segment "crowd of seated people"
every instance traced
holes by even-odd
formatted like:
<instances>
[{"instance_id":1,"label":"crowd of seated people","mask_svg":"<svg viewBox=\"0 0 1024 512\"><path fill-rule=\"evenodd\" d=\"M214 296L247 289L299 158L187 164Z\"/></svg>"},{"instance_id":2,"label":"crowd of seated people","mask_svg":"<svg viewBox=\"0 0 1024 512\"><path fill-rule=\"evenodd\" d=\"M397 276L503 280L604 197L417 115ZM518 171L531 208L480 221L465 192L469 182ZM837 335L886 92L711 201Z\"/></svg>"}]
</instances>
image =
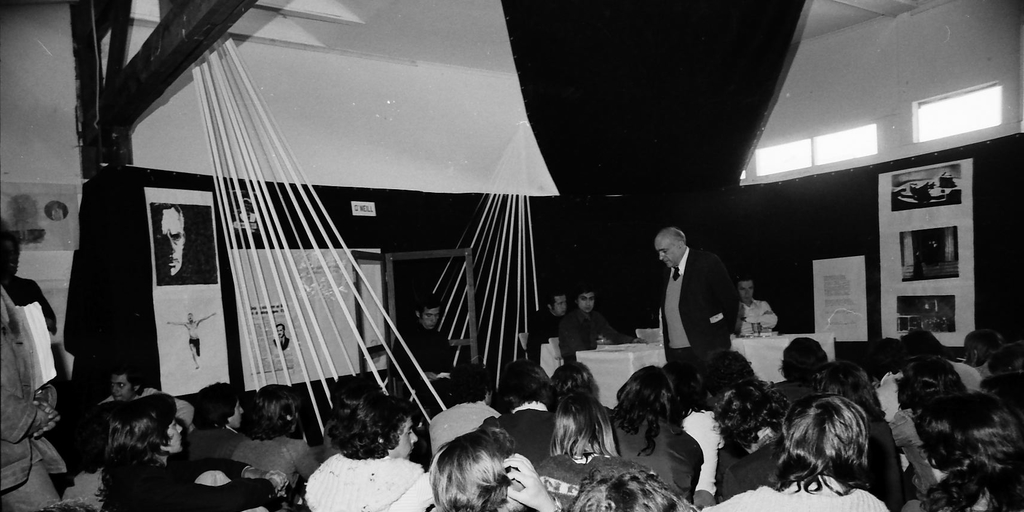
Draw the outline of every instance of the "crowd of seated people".
<instances>
[{"instance_id":1,"label":"crowd of seated people","mask_svg":"<svg viewBox=\"0 0 1024 512\"><path fill-rule=\"evenodd\" d=\"M561 366L550 378L537 363L523 358L505 366L496 391L488 367L462 364L452 370L453 405L430 420L429 440L419 440L425 420L409 400L387 394L372 380L352 379L339 382L332 391L322 448L308 445L299 418L308 401L289 386L265 385L247 401L229 384L207 386L194 398L194 431L184 425L176 399L158 391L105 402L89 410L76 426L77 472L52 510L239 511L250 510L400 512L539 511L599 510L636 511L831 510L933 512L1024 511L1024 342L1005 343L991 331L970 334L961 363L928 332L876 341L863 366L844 360L828 362L819 344L810 338L795 339L780 361L785 383L760 381L743 355L729 350L712 354L703 370L682 362L639 369L617 390L614 410L603 407L594 375L579 361ZM119 368L111 383L132 383L130 370ZM430 460L414 458L418 445Z\"/></svg>"}]
</instances>

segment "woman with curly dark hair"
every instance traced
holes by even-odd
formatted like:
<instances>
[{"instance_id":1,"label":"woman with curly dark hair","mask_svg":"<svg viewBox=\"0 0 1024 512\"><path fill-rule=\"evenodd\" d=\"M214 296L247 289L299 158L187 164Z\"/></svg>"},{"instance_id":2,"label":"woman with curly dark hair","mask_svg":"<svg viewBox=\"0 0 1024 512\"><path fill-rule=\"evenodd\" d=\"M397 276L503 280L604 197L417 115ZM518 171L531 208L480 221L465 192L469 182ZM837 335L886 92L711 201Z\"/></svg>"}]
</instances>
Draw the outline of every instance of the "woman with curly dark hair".
<instances>
[{"instance_id":1,"label":"woman with curly dark hair","mask_svg":"<svg viewBox=\"0 0 1024 512\"><path fill-rule=\"evenodd\" d=\"M921 443L916 426L916 417L921 408L931 400L943 396L966 392L966 388L959 375L950 362L941 356L916 356L909 359L901 374L883 380L877 391L879 400L897 446L901 448L914 469L913 480L918 498L923 498L930 487L937 483L932 467L921 447Z\"/></svg>"},{"instance_id":2,"label":"woman with curly dark hair","mask_svg":"<svg viewBox=\"0 0 1024 512\"><path fill-rule=\"evenodd\" d=\"M720 493L726 499L746 491L768 484L777 462L777 455L774 444L780 432L789 403L785 397L768 383L754 379L740 383L726 393L715 411L721 434L726 441L743 449L747 454L729 466L722 477Z\"/></svg>"},{"instance_id":3,"label":"woman with curly dark hair","mask_svg":"<svg viewBox=\"0 0 1024 512\"><path fill-rule=\"evenodd\" d=\"M571 508L571 512L613 511L618 512L695 512L695 508L675 494L674 490L656 475L637 470L613 474L599 475L584 482L581 488L579 496Z\"/></svg>"},{"instance_id":4,"label":"woman with curly dark hair","mask_svg":"<svg viewBox=\"0 0 1024 512\"><path fill-rule=\"evenodd\" d=\"M823 365L813 379L813 387L816 392L834 394L845 397L861 407L869 420L869 434L868 465L870 477L870 492L884 502L891 512L899 511L904 504L899 453L894 441L891 429L886 421L870 378L862 368L856 364L848 361L835 361Z\"/></svg>"},{"instance_id":5,"label":"woman with curly dark hair","mask_svg":"<svg viewBox=\"0 0 1024 512\"><path fill-rule=\"evenodd\" d=\"M718 424L713 413L707 405L707 393L704 388L702 376L695 366L677 361L673 361L666 364L663 369L669 377L675 391L675 397L682 428L696 440L700 446L703 454L703 462L700 468L700 476L694 491L693 503L701 508L715 504L714 497L717 491L716 480L719 456L719 449L723 446Z\"/></svg>"},{"instance_id":6,"label":"woman with curly dark hair","mask_svg":"<svg viewBox=\"0 0 1024 512\"><path fill-rule=\"evenodd\" d=\"M795 402L785 418L777 447L779 454L777 467L772 485L745 492L707 510L713 512L724 512L754 510L769 512L799 510L826 510L834 512L886 512L885 505L865 490L867 486L867 454L868 434L867 419L862 409L848 399L832 395L810 395Z\"/></svg>"},{"instance_id":7,"label":"woman with curly dark hair","mask_svg":"<svg viewBox=\"0 0 1024 512\"><path fill-rule=\"evenodd\" d=\"M313 451L301 437L299 416L301 405L301 397L288 386L278 385L266 385L256 393L249 416L248 427L249 438L239 443L231 458L258 467L280 471L289 477L290 483L295 484L300 477L308 479L319 465Z\"/></svg>"},{"instance_id":8,"label":"woman with curly dark hair","mask_svg":"<svg viewBox=\"0 0 1024 512\"><path fill-rule=\"evenodd\" d=\"M637 370L617 392L617 405L612 414L612 420L619 442L621 456L652 469L666 482L673 486L686 500L691 500L703 459L700 445L682 429L671 381L661 368L651 366Z\"/></svg>"},{"instance_id":9,"label":"woman with curly dark hair","mask_svg":"<svg viewBox=\"0 0 1024 512\"><path fill-rule=\"evenodd\" d=\"M1024 426L1021 419L996 397L980 393L967 393L936 398L921 408L917 418L923 447L939 476L939 483L929 489L923 507L930 512L1007 512L1024 510Z\"/></svg>"},{"instance_id":10,"label":"woman with curly dark hair","mask_svg":"<svg viewBox=\"0 0 1024 512\"><path fill-rule=\"evenodd\" d=\"M704 385L710 397L709 404L713 407L720 401L725 392L744 380L756 378L750 362L741 354L731 350L717 352L711 355L707 363L707 369L705 375Z\"/></svg>"},{"instance_id":11,"label":"woman with curly dark hair","mask_svg":"<svg viewBox=\"0 0 1024 512\"><path fill-rule=\"evenodd\" d=\"M101 495L104 501L104 510L116 512L236 512L261 506L274 498L286 488L287 480L281 472L260 470L241 462L222 459L167 462L168 456L182 451L181 426L174 420L176 409L172 396L155 394L122 404L111 415ZM230 480L219 487L196 482L219 483Z\"/></svg>"},{"instance_id":12,"label":"woman with curly dark hair","mask_svg":"<svg viewBox=\"0 0 1024 512\"><path fill-rule=\"evenodd\" d=\"M388 510L425 510L433 501L428 477L421 466L408 460L417 438L413 428L413 408L406 402L378 391L364 395L358 406L343 417L335 417L332 439L340 453L325 461L309 479L306 488L306 500L312 512L378 512Z\"/></svg>"}]
</instances>

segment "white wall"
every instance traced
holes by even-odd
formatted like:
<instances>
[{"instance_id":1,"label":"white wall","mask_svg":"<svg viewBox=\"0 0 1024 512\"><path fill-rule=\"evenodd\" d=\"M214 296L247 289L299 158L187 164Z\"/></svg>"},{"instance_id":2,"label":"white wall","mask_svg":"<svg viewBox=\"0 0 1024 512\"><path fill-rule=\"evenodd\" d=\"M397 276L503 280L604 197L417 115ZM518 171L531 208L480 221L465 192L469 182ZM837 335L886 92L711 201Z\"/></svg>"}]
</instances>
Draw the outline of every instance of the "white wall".
<instances>
[{"instance_id":1,"label":"white wall","mask_svg":"<svg viewBox=\"0 0 1024 512\"><path fill-rule=\"evenodd\" d=\"M1022 4L1019 0L955 0L942 2L892 18L881 18L835 33L801 42L775 107L758 146L767 147L874 123L878 125L879 153L873 156L769 176L765 180L786 179L819 172L850 168L963 145L1019 132L1021 128L1021 37ZM990 82L999 82L1003 87L1003 125L980 131L918 144L913 143L912 102Z\"/></svg>"},{"instance_id":2,"label":"white wall","mask_svg":"<svg viewBox=\"0 0 1024 512\"><path fill-rule=\"evenodd\" d=\"M74 185L80 188L81 176L76 120L76 87L71 38L69 3L54 2L49 4L0 6L0 181L5 189L13 191L12 183L36 184L35 190L45 190L47 185ZM72 251L38 251L26 246L21 255L18 276L36 280L57 314L59 330L55 341L61 341L72 255Z\"/></svg>"}]
</instances>

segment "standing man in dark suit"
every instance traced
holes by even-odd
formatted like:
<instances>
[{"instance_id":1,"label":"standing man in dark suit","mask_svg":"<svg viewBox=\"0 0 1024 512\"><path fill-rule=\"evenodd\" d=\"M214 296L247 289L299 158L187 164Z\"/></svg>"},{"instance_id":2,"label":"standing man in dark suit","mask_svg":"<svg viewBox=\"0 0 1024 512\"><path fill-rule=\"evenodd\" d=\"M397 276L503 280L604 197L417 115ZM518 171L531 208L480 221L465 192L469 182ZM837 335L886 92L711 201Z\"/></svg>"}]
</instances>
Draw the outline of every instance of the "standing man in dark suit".
<instances>
[{"instance_id":1,"label":"standing man in dark suit","mask_svg":"<svg viewBox=\"0 0 1024 512\"><path fill-rule=\"evenodd\" d=\"M713 351L730 349L730 334L735 324L739 307L739 296L721 260L713 253L688 249L683 231L673 227L667 227L658 232L654 244L660 259L667 267L662 290L662 313L666 355L668 361L675 360L692 363L703 369L704 362Z\"/></svg>"}]
</instances>

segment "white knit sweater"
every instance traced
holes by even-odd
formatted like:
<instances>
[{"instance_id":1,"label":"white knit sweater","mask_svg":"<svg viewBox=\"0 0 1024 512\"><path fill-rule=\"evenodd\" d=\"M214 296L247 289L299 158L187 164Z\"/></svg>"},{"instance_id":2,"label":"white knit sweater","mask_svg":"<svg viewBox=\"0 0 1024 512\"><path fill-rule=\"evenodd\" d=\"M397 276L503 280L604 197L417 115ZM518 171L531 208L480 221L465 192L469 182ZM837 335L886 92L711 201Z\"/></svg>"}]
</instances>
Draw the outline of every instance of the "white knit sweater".
<instances>
[{"instance_id":1,"label":"white knit sweater","mask_svg":"<svg viewBox=\"0 0 1024 512\"><path fill-rule=\"evenodd\" d=\"M385 458L381 459L357 460L348 459L339 454L326 460L310 478L306 487L306 496L307 502L313 512L380 512L388 510L408 493L419 494L417 483L425 480L425 473L419 465L404 459ZM422 511L431 503L429 499L423 506Z\"/></svg>"},{"instance_id":2,"label":"white knit sweater","mask_svg":"<svg viewBox=\"0 0 1024 512\"><path fill-rule=\"evenodd\" d=\"M888 512L885 504L866 491L856 489L846 495L839 495L826 491L818 493L779 491L766 487L761 487L755 490L742 493L716 506L705 508L703 512L740 512L747 511L772 512Z\"/></svg>"}]
</instances>

